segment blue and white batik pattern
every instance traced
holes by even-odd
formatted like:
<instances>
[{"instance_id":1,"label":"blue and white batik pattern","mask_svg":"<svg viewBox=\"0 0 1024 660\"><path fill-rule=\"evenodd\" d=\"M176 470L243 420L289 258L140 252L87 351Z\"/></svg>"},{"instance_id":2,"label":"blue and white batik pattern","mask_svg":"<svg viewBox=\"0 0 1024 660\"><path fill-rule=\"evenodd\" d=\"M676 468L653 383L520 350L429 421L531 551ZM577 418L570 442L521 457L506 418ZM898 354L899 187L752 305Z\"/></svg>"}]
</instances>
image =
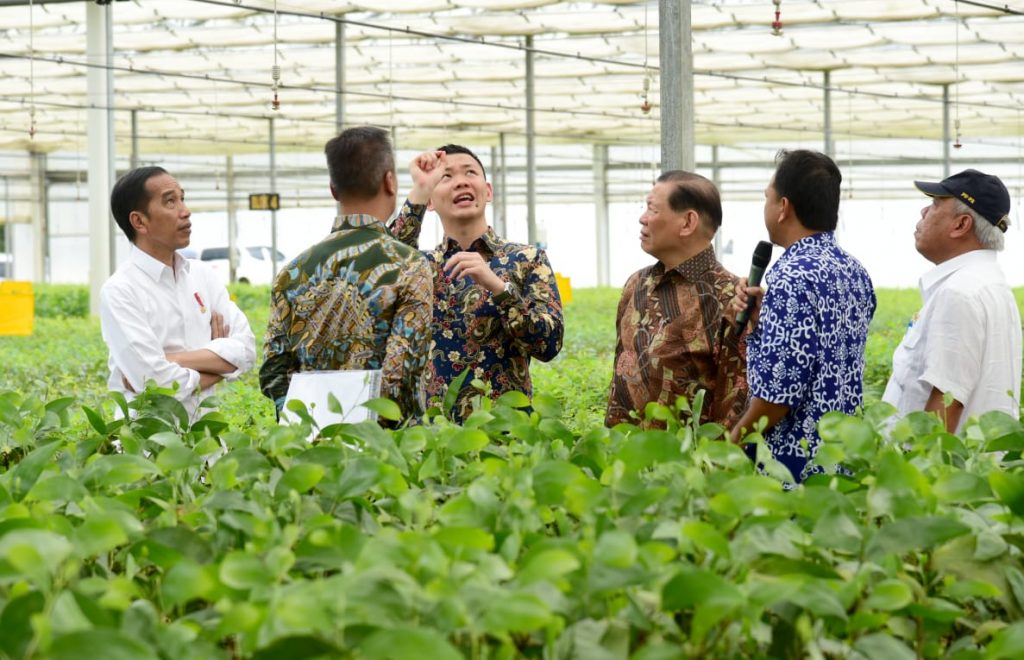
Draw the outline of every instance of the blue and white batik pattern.
<instances>
[{"instance_id":1,"label":"blue and white batik pattern","mask_svg":"<svg viewBox=\"0 0 1024 660\"><path fill-rule=\"evenodd\" d=\"M833 232L824 232L801 239L788 248L766 276L766 291L757 328L748 337L748 377L751 396L791 408L781 421L766 433L765 439L775 458L786 466L798 482L821 468L806 469L820 441L816 424L827 411L839 411L852 415L862 402L865 345L869 326L876 307L876 299L870 277L862 265L837 245Z\"/></svg>"}]
</instances>

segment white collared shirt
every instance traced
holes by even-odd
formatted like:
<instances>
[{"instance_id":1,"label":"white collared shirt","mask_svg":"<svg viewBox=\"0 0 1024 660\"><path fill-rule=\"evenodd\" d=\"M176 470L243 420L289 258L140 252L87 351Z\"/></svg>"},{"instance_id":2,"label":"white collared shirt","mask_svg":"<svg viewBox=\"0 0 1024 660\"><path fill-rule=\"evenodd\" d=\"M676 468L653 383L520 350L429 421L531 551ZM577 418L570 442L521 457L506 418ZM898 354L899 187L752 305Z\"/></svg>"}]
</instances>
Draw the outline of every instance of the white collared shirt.
<instances>
[{"instance_id":1,"label":"white collared shirt","mask_svg":"<svg viewBox=\"0 0 1024 660\"><path fill-rule=\"evenodd\" d=\"M961 431L968 418L993 410L1005 411L1016 419L1019 415L1022 351L1021 320L1014 297L992 250L981 249L969 252L939 264L921 278L922 310L894 353L892 374L882 399L897 407L900 416L925 407L933 387L950 394L964 406L957 431Z\"/></svg>"},{"instance_id":2,"label":"white collared shirt","mask_svg":"<svg viewBox=\"0 0 1024 660\"><path fill-rule=\"evenodd\" d=\"M255 339L245 315L231 300L227 291L210 269L200 262L188 260L175 253L174 270L132 245L129 257L103 285L100 295L100 314L102 334L109 351L109 390L122 392L129 400L136 395L124 387L125 379L137 393L144 389L146 381L152 379L162 388L178 383L177 398L183 403L191 419L195 418L201 399L211 394L211 389L199 393L200 373L165 359L165 354L189 350L208 349L237 368L223 378L232 381L255 364ZM211 339L211 311L220 313L231 332L227 338Z\"/></svg>"}]
</instances>

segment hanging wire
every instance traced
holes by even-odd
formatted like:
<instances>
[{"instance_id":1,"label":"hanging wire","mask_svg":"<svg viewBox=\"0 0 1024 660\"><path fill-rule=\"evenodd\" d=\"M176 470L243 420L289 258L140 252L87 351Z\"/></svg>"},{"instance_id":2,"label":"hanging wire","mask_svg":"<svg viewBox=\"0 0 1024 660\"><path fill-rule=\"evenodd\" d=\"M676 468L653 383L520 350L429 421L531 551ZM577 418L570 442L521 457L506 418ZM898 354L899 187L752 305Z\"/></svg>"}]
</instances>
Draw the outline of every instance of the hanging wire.
<instances>
[{"instance_id":1,"label":"hanging wire","mask_svg":"<svg viewBox=\"0 0 1024 660\"><path fill-rule=\"evenodd\" d=\"M272 67L273 97L271 105L272 110L277 111L280 107L280 103L278 95L278 91L281 74L281 69L278 63L278 53L279 49L278 36L278 17L277 0L274 0L273 30L274 50L274 63Z\"/></svg>"}]
</instances>

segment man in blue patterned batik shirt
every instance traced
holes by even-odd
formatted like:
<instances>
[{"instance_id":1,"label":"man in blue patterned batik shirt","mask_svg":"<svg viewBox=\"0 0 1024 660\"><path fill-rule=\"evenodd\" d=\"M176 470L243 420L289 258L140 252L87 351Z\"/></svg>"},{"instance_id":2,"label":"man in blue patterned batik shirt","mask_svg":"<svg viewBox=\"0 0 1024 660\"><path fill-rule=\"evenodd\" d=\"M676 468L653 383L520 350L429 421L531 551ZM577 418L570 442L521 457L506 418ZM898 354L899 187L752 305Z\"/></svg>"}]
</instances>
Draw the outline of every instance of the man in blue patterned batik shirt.
<instances>
[{"instance_id":1,"label":"man in blue patterned batik shirt","mask_svg":"<svg viewBox=\"0 0 1024 660\"><path fill-rule=\"evenodd\" d=\"M853 414L862 402L865 343L876 303L872 282L862 264L838 246L834 233L838 220L841 174L834 162L824 154L803 150L778 152L776 173L765 191L764 220L771 241L786 250L766 276L766 291L756 326L747 339L750 403L732 432L732 441L741 442L763 416L767 421L764 438L775 459L784 464L798 483L822 468L808 465L820 442L816 424L829 410ZM747 452L754 458L754 445L748 445Z\"/></svg>"},{"instance_id":2,"label":"man in blue patterned batik shirt","mask_svg":"<svg viewBox=\"0 0 1024 660\"><path fill-rule=\"evenodd\" d=\"M554 358L561 348L563 333L562 308L553 271L544 251L535 246L504 241L488 225L484 211L493 194L481 161L466 147L447 144L436 151L422 153L409 165L414 186L401 212L389 229L401 242L416 247L426 209L437 211L446 236L440 245L424 253L434 272L433 338L435 343L431 358L431 378L426 390L429 398L443 397L449 384L465 370L469 371L451 415L459 422L471 413L476 392L469 384L477 378L490 388L493 398L512 390L532 395L529 364L532 357L546 362Z\"/></svg>"}]
</instances>

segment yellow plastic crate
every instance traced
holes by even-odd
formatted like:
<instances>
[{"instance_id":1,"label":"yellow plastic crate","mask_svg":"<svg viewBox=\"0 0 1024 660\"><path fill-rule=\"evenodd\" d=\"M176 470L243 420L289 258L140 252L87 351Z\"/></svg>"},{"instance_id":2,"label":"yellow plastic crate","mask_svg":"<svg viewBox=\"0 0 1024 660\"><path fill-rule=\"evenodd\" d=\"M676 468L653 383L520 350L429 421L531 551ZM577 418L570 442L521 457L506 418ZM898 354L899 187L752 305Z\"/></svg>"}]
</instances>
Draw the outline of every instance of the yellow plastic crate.
<instances>
[{"instance_id":1,"label":"yellow plastic crate","mask_svg":"<svg viewBox=\"0 0 1024 660\"><path fill-rule=\"evenodd\" d=\"M0 336L27 336L33 334L34 308L34 296L32 283L25 281L0 281Z\"/></svg>"},{"instance_id":2,"label":"yellow plastic crate","mask_svg":"<svg viewBox=\"0 0 1024 660\"><path fill-rule=\"evenodd\" d=\"M571 278L560 275L562 274L556 272L555 276L560 298L563 306L572 302L572 293Z\"/></svg>"}]
</instances>

